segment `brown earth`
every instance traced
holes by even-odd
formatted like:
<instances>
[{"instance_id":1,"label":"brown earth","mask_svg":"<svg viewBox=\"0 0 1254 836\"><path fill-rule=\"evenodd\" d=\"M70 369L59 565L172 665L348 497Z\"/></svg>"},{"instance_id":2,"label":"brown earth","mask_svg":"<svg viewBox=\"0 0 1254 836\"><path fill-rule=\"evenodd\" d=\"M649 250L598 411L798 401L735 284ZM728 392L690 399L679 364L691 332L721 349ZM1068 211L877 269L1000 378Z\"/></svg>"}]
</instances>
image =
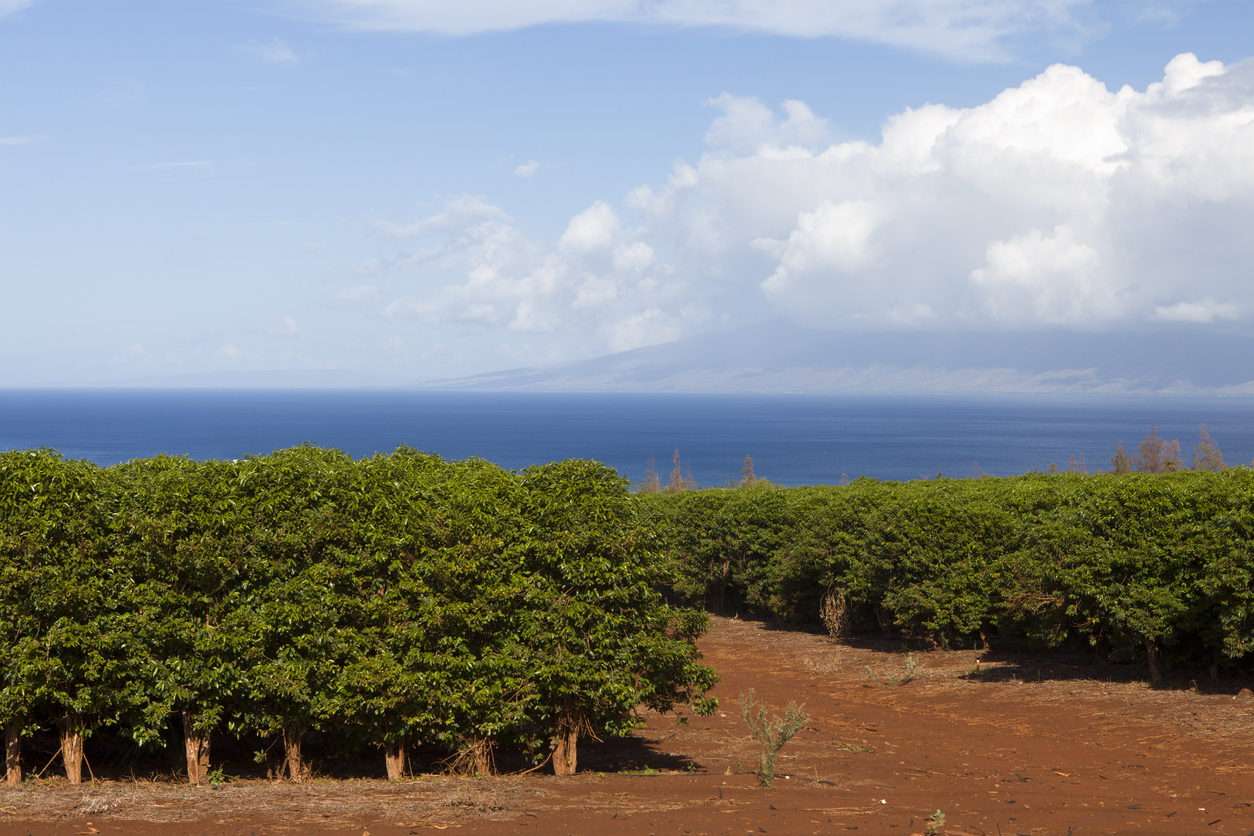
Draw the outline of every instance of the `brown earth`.
<instances>
[{"instance_id":1,"label":"brown earth","mask_svg":"<svg viewBox=\"0 0 1254 836\"><path fill-rule=\"evenodd\" d=\"M0 789L0 834L169 834L173 836L254 836L308 832L384 836L453 830L468 834L735 834L823 834L852 831L899 836L932 832L969 835L1143 833L1250 834L1254 827L1250 729L1254 698L1236 698L1242 683L1177 682L1153 690L1126 668L1101 666L1086 658L1016 651L907 652L897 643L842 645L820 635L777 629L762 623L719 618L700 646L723 678L715 692L724 708L712 718L651 716L633 738L580 747L580 775L563 779L537 774L483 779L425 776L391 785L383 780L318 780L298 785L249 779L201 789L160 782L104 782L72 788L58 780ZM736 709L738 695L751 689L778 712L792 699L805 704L812 718L780 754L775 788L761 789L755 775L758 752Z\"/></svg>"}]
</instances>

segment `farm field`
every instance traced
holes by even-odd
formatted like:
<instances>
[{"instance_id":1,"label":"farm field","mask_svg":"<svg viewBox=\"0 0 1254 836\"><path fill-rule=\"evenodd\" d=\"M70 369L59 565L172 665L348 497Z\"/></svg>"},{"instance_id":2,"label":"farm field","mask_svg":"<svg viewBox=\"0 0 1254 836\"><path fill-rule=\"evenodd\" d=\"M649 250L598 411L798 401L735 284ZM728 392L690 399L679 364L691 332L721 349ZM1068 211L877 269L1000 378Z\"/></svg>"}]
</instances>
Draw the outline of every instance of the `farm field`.
<instances>
[{"instance_id":1,"label":"farm field","mask_svg":"<svg viewBox=\"0 0 1254 836\"><path fill-rule=\"evenodd\" d=\"M0 790L0 834L257 834L310 832L381 836L451 830L471 834L703 834L926 833L936 810L943 812L945 834L1189 833L1248 834L1254 827L1251 730L1254 699L1236 697L1243 683L1168 679L1167 688L1153 690L1126 666L1100 666L1088 658L1010 650L905 652L899 642L842 645L816 634L779 629L767 623L717 618L700 647L723 679L714 692L722 706L713 718L688 717L685 725L655 714L632 738L581 746L579 775L569 779L536 774L488 779L428 777L391 784L381 780L315 780L302 784L248 780L201 788L157 782L103 782L72 788L58 780ZM738 695L751 689L777 711L791 699L804 703L812 718L781 753L774 790L761 790L753 773L758 753L735 708ZM914 680L895 685L914 658Z\"/></svg>"}]
</instances>

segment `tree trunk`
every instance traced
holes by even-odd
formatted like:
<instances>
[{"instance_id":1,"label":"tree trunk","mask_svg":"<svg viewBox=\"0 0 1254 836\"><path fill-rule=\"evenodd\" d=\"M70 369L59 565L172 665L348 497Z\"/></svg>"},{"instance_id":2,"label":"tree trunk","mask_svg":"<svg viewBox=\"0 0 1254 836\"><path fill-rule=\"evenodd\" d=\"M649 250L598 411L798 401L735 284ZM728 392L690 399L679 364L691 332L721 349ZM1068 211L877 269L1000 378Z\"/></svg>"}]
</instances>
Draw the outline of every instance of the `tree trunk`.
<instances>
[{"instance_id":1,"label":"tree trunk","mask_svg":"<svg viewBox=\"0 0 1254 836\"><path fill-rule=\"evenodd\" d=\"M557 718L556 728L553 743L553 760L554 774L560 776L574 775L577 768L577 742L582 719L577 709L568 702L563 707Z\"/></svg>"},{"instance_id":2,"label":"tree trunk","mask_svg":"<svg viewBox=\"0 0 1254 836\"><path fill-rule=\"evenodd\" d=\"M193 785L199 785L207 778L209 767L209 751L210 735L209 730L195 728L196 716L191 710L182 710L182 717L185 740L185 749L187 768L188 782Z\"/></svg>"},{"instance_id":3,"label":"tree trunk","mask_svg":"<svg viewBox=\"0 0 1254 836\"><path fill-rule=\"evenodd\" d=\"M385 756L388 781L401 781L404 775L406 755L404 738L387 741L385 745Z\"/></svg>"},{"instance_id":4,"label":"tree trunk","mask_svg":"<svg viewBox=\"0 0 1254 836\"><path fill-rule=\"evenodd\" d=\"M80 785L83 759L83 723L80 717L67 717L60 726L61 748L61 754L69 783L73 785Z\"/></svg>"},{"instance_id":5,"label":"tree trunk","mask_svg":"<svg viewBox=\"0 0 1254 836\"><path fill-rule=\"evenodd\" d=\"M21 783L22 773L20 756L21 738L21 731L22 727L20 721L14 720L7 725L5 730L6 744L6 756L7 784L12 785L17 785Z\"/></svg>"},{"instance_id":6,"label":"tree trunk","mask_svg":"<svg viewBox=\"0 0 1254 836\"><path fill-rule=\"evenodd\" d=\"M892 625L888 618L887 614L878 606L874 606L873 611L875 615L882 634L882 637L887 640L892 638Z\"/></svg>"},{"instance_id":7,"label":"tree trunk","mask_svg":"<svg viewBox=\"0 0 1254 836\"><path fill-rule=\"evenodd\" d=\"M1162 685L1163 679L1158 660L1158 647L1155 641L1147 639L1145 645L1147 656L1147 661L1150 673L1152 683L1155 687Z\"/></svg>"},{"instance_id":8,"label":"tree trunk","mask_svg":"<svg viewBox=\"0 0 1254 836\"><path fill-rule=\"evenodd\" d=\"M1220 654L1220 650L1214 649L1211 662L1209 666L1209 675L1212 682L1218 682L1219 678Z\"/></svg>"},{"instance_id":9,"label":"tree trunk","mask_svg":"<svg viewBox=\"0 0 1254 836\"><path fill-rule=\"evenodd\" d=\"M1110 649L1108 641L1104 637L1100 637L1093 645L1095 656L1099 664L1104 667L1109 665L1109 657Z\"/></svg>"},{"instance_id":10,"label":"tree trunk","mask_svg":"<svg viewBox=\"0 0 1254 836\"><path fill-rule=\"evenodd\" d=\"M294 782L300 782L304 780L306 770L301 755L301 747L303 728L297 724L283 726L283 740L286 759L286 766L289 778Z\"/></svg>"}]
</instances>

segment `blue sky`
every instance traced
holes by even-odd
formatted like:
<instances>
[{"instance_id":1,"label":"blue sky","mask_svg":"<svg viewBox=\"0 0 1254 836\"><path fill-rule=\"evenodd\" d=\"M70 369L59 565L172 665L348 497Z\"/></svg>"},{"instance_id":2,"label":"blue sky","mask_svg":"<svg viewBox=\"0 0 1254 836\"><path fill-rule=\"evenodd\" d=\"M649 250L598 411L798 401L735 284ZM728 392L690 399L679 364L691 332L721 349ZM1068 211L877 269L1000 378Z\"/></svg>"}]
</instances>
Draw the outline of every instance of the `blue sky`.
<instances>
[{"instance_id":1,"label":"blue sky","mask_svg":"<svg viewBox=\"0 0 1254 836\"><path fill-rule=\"evenodd\" d=\"M181 0L177 3L0 0L0 291L7 326L0 332L0 385L89 383L228 370L341 369L413 380L574 359L783 316L822 328L964 330L1206 328L1248 331L1254 304L1254 130L1254 4L1244 0L1145 3L1066 0L708 0L554 0L450 3L437 0Z\"/></svg>"}]
</instances>

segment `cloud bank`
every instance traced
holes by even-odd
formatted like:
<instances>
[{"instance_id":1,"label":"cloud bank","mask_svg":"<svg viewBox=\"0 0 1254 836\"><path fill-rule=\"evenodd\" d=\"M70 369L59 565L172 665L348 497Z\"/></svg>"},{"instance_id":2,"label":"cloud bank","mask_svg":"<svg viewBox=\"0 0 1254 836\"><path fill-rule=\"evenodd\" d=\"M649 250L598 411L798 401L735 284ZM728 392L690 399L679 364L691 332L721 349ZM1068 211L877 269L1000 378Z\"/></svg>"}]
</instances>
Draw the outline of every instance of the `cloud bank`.
<instances>
[{"instance_id":1,"label":"cloud bank","mask_svg":"<svg viewBox=\"0 0 1254 836\"><path fill-rule=\"evenodd\" d=\"M921 50L964 60L1000 60L1006 57L1005 41L1016 36L1050 34L1081 38L1095 28L1093 0L493 0L450 3L439 0L283 0L289 8L354 29L423 32L457 35L510 30L542 24L598 22L630 23L670 27L710 27L808 38L834 36ZM1162 17L1191 4L1189 0L1164 0L1138 6L1140 16Z\"/></svg>"},{"instance_id":2,"label":"cloud bank","mask_svg":"<svg viewBox=\"0 0 1254 836\"><path fill-rule=\"evenodd\" d=\"M361 275L389 272L396 290L381 298L375 280L343 296L387 316L498 327L529 333L577 332L595 335L612 351L781 314L807 325L846 330L984 330L1066 328L1090 331L1249 321L1254 312L1254 94L1254 61L1225 66L1186 54L1171 60L1161 81L1140 92L1127 87L1115 92L1075 67L1059 65L969 110L930 104L891 116L877 141L828 142L826 122L799 102L785 102L780 114L752 99L719 96L704 155L693 164L678 163L662 185L637 187L617 206L599 200L573 218L554 245L528 239L515 219L482 197L455 197L441 211L408 224L379 223L380 232L406 243L398 254L361 266Z\"/></svg>"}]
</instances>

